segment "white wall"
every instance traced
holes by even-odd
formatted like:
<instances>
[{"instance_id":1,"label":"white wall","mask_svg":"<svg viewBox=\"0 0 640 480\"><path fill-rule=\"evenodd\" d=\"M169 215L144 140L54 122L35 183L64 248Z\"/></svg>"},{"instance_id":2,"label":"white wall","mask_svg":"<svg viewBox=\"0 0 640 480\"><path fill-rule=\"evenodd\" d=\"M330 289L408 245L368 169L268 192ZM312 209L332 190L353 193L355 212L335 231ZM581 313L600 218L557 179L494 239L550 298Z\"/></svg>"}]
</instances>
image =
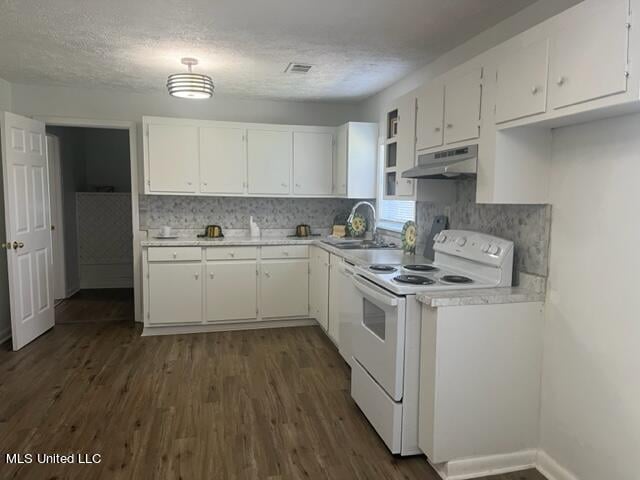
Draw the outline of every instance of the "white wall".
<instances>
[{"instance_id":1,"label":"white wall","mask_svg":"<svg viewBox=\"0 0 640 480\"><path fill-rule=\"evenodd\" d=\"M399 97L413 90L457 66L494 47L505 41L580 2L582 0L541 0L513 16L508 18L445 54L416 72L402 79L381 92L363 102L362 106L361 115L364 121L379 121L387 104Z\"/></svg>"},{"instance_id":2,"label":"white wall","mask_svg":"<svg viewBox=\"0 0 640 480\"><path fill-rule=\"evenodd\" d=\"M162 91L150 94L108 90L99 90L63 87L33 86L13 83L13 105L16 113L27 115L49 115L106 120L132 121L140 122L143 115L173 116L200 119L273 123L321 125L335 126L350 120L358 120L359 109L356 104L340 103L322 103L277 101L220 96L214 96L213 99L201 101L175 98Z\"/></svg>"},{"instance_id":3,"label":"white wall","mask_svg":"<svg viewBox=\"0 0 640 480\"><path fill-rule=\"evenodd\" d=\"M553 210L549 283L546 312L546 340L542 393L541 447L549 455L581 480L637 480L640 476L637 457L640 438L640 296L638 277L640 270L640 190L638 184L640 177L640 114L559 129L554 132L551 195Z\"/></svg>"},{"instance_id":4,"label":"white wall","mask_svg":"<svg viewBox=\"0 0 640 480\"><path fill-rule=\"evenodd\" d=\"M8 82L0 78L0 111L12 111L12 85Z\"/></svg>"},{"instance_id":5,"label":"white wall","mask_svg":"<svg viewBox=\"0 0 640 480\"><path fill-rule=\"evenodd\" d=\"M83 133L81 129L58 127L47 127L47 132L56 135L60 141L60 157L62 181L63 187L62 192L64 231L65 268L67 296L80 288L80 270L78 257L76 198L76 192L85 190L86 167L83 158Z\"/></svg>"}]
</instances>

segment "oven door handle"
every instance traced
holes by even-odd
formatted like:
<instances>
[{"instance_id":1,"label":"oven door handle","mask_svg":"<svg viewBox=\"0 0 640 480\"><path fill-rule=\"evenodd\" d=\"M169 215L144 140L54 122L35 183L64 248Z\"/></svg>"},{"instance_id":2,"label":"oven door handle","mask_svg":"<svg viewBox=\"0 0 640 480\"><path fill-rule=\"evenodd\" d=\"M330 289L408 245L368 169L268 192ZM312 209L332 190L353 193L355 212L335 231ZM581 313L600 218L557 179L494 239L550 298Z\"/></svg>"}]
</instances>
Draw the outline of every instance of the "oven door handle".
<instances>
[{"instance_id":1,"label":"oven door handle","mask_svg":"<svg viewBox=\"0 0 640 480\"><path fill-rule=\"evenodd\" d=\"M398 306L398 299L394 296L392 296L385 291L365 280L363 280L359 277L354 275L352 278L355 286L359 291L367 296L380 302L387 306L396 307Z\"/></svg>"}]
</instances>

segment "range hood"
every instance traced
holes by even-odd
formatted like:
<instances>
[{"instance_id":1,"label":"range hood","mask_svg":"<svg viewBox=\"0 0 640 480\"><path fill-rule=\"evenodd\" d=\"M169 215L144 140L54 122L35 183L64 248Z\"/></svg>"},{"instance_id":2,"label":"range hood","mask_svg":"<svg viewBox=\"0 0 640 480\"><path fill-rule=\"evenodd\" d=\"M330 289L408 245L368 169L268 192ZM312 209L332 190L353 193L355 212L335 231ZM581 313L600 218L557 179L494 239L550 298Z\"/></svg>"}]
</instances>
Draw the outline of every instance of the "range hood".
<instances>
[{"instance_id":1,"label":"range hood","mask_svg":"<svg viewBox=\"0 0 640 480\"><path fill-rule=\"evenodd\" d=\"M443 179L454 179L463 176L475 176L477 171L478 144L470 146L427 154L419 155L417 166L402 173L402 178Z\"/></svg>"}]
</instances>

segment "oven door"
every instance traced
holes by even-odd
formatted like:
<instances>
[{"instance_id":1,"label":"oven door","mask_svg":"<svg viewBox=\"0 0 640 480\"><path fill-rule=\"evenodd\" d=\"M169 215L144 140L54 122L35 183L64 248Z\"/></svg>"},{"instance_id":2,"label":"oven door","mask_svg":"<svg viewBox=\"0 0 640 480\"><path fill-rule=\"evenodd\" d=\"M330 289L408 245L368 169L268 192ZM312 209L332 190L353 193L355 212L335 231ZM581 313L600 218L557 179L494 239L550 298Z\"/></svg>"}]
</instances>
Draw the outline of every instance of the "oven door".
<instances>
[{"instance_id":1,"label":"oven door","mask_svg":"<svg viewBox=\"0 0 640 480\"><path fill-rule=\"evenodd\" d=\"M353 355L367 372L386 392L395 401L401 401L403 394L405 327L405 298L396 296L371 282L359 276L353 276L353 283L359 293L362 306L360 321L356 323L353 333Z\"/></svg>"}]
</instances>

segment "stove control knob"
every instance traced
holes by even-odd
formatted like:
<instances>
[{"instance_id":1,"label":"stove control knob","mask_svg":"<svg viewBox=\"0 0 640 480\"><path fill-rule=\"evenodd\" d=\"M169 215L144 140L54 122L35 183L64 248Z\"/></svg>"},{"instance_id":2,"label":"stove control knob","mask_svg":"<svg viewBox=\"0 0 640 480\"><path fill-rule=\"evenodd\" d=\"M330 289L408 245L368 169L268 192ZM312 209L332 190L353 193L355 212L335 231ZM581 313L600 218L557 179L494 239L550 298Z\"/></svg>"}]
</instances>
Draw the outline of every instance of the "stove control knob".
<instances>
[{"instance_id":1,"label":"stove control knob","mask_svg":"<svg viewBox=\"0 0 640 480\"><path fill-rule=\"evenodd\" d=\"M436 233L433 239L435 242L439 242L442 235L441 233L437 233L437 235Z\"/></svg>"},{"instance_id":2,"label":"stove control knob","mask_svg":"<svg viewBox=\"0 0 640 480\"><path fill-rule=\"evenodd\" d=\"M464 237L459 237L458 239L457 237L456 244L461 247L462 247L467 243L467 239Z\"/></svg>"},{"instance_id":3,"label":"stove control knob","mask_svg":"<svg viewBox=\"0 0 640 480\"><path fill-rule=\"evenodd\" d=\"M501 251L500 247L499 247L495 245L491 245L488 251L489 254L494 255L499 255L499 254Z\"/></svg>"},{"instance_id":4,"label":"stove control knob","mask_svg":"<svg viewBox=\"0 0 640 480\"><path fill-rule=\"evenodd\" d=\"M440 244L446 242L447 238L447 236L446 235L441 233L438 240Z\"/></svg>"},{"instance_id":5,"label":"stove control knob","mask_svg":"<svg viewBox=\"0 0 640 480\"><path fill-rule=\"evenodd\" d=\"M489 244L484 244L482 247L482 252L487 253L488 253L488 252L491 247L491 245Z\"/></svg>"}]
</instances>

